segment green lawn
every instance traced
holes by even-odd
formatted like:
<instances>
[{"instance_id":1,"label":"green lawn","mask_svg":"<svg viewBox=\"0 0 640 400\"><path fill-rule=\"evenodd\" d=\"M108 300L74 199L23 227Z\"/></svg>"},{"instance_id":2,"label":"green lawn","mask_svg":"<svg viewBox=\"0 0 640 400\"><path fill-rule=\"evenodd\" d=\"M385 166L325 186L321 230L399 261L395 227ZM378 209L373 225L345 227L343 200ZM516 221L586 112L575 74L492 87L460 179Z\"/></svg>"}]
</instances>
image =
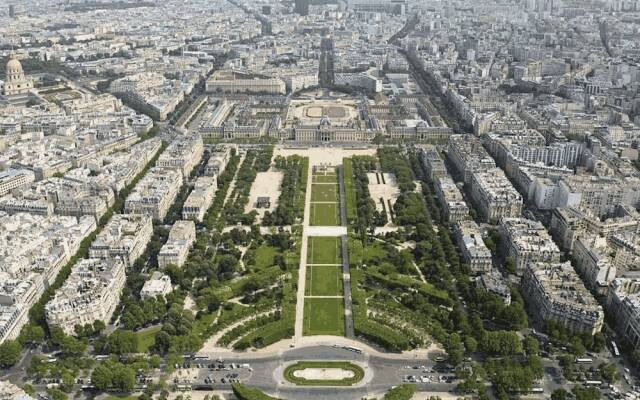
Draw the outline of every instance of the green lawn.
<instances>
[{"instance_id":1,"label":"green lawn","mask_svg":"<svg viewBox=\"0 0 640 400\"><path fill-rule=\"evenodd\" d=\"M339 237L308 237L307 264L342 264L341 246L341 242Z\"/></svg>"},{"instance_id":2,"label":"green lawn","mask_svg":"<svg viewBox=\"0 0 640 400\"><path fill-rule=\"evenodd\" d=\"M143 353L147 352L155 343L155 337L158 332L162 329L158 326L156 326L136 333L138 337L138 352Z\"/></svg>"},{"instance_id":3,"label":"green lawn","mask_svg":"<svg viewBox=\"0 0 640 400\"><path fill-rule=\"evenodd\" d=\"M305 290L305 295L312 296L337 296L343 294L342 267L340 266L307 266Z\"/></svg>"},{"instance_id":4,"label":"green lawn","mask_svg":"<svg viewBox=\"0 0 640 400\"><path fill-rule=\"evenodd\" d=\"M274 265L274 258L278 253L278 249L274 247L263 244L256 249L255 256L255 266L260 269L266 268Z\"/></svg>"},{"instance_id":5,"label":"green lawn","mask_svg":"<svg viewBox=\"0 0 640 400\"><path fill-rule=\"evenodd\" d=\"M340 226L340 216L339 203L311 203L310 214L310 226Z\"/></svg>"},{"instance_id":6,"label":"green lawn","mask_svg":"<svg viewBox=\"0 0 640 400\"><path fill-rule=\"evenodd\" d=\"M333 174L334 175L313 175L313 182L316 183L337 183L337 175Z\"/></svg>"},{"instance_id":7,"label":"green lawn","mask_svg":"<svg viewBox=\"0 0 640 400\"><path fill-rule=\"evenodd\" d=\"M313 184L312 187L311 202L339 202L338 193L339 195L338 185L326 184Z\"/></svg>"},{"instance_id":8,"label":"green lawn","mask_svg":"<svg viewBox=\"0 0 640 400\"><path fill-rule=\"evenodd\" d=\"M308 336L313 335L329 335L344 336L345 332L344 309L343 298L305 298L304 303L304 319L303 334Z\"/></svg>"},{"instance_id":9,"label":"green lawn","mask_svg":"<svg viewBox=\"0 0 640 400\"><path fill-rule=\"evenodd\" d=\"M301 361L287 367L284 372L284 376L288 381L297 385L318 386L350 386L360 381L364 378L365 372L361 367L350 362L338 361ZM304 378L295 377L295 372L311 368L315 369L319 368L326 369L340 369L350 371L352 371L353 375L352 377L348 378L333 380L324 379L308 380Z\"/></svg>"}]
</instances>

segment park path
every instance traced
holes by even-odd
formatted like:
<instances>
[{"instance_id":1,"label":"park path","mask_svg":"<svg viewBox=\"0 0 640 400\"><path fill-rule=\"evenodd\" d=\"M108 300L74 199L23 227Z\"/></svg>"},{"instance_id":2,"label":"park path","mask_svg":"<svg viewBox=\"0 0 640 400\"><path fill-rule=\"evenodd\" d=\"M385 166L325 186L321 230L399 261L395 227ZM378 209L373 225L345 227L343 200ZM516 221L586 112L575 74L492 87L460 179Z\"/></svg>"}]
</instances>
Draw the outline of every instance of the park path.
<instances>
[{"instance_id":1,"label":"park path","mask_svg":"<svg viewBox=\"0 0 640 400\"><path fill-rule=\"evenodd\" d=\"M343 284L345 319L345 336L349 338L354 338L355 336L353 321L353 312L351 290L350 271L348 253L348 234L340 235L341 243L343 266ZM346 201L344 179L344 170L341 165L338 169L338 171L341 217L341 225L346 228L347 226Z\"/></svg>"},{"instance_id":2,"label":"park path","mask_svg":"<svg viewBox=\"0 0 640 400\"><path fill-rule=\"evenodd\" d=\"M296 314L294 330L294 343L301 339L303 335L304 311L304 300L305 294L306 272L307 250L310 220L310 213L311 193L313 177L313 169L310 164L308 170L307 185L305 195L305 205L303 217L303 224L301 244L300 254L299 275L296 309Z\"/></svg>"}]
</instances>

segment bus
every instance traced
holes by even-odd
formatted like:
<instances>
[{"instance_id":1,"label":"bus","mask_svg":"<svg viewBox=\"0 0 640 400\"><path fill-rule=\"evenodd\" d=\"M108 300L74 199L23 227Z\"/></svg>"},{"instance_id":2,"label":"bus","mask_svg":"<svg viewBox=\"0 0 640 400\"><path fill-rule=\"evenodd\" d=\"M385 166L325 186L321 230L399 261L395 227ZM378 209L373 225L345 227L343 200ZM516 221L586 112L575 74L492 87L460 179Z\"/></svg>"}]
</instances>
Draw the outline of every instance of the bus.
<instances>
[{"instance_id":1,"label":"bus","mask_svg":"<svg viewBox=\"0 0 640 400\"><path fill-rule=\"evenodd\" d=\"M596 380L587 380L584 382L585 386L589 386L598 387L602 386L602 381Z\"/></svg>"},{"instance_id":2,"label":"bus","mask_svg":"<svg viewBox=\"0 0 640 400\"><path fill-rule=\"evenodd\" d=\"M364 353L363 352L360 348L348 346L344 346L344 349L360 354Z\"/></svg>"},{"instance_id":3,"label":"bus","mask_svg":"<svg viewBox=\"0 0 640 400\"><path fill-rule=\"evenodd\" d=\"M591 363L594 361L590 358L576 358L575 362L579 364L586 364Z\"/></svg>"},{"instance_id":4,"label":"bus","mask_svg":"<svg viewBox=\"0 0 640 400\"><path fill-rule=\"evenodd\" d=\"M618 348L618 347L615 341L611 341L613 355L616 357L619 357L620 355Z\"/></svg>"}]
</instances>

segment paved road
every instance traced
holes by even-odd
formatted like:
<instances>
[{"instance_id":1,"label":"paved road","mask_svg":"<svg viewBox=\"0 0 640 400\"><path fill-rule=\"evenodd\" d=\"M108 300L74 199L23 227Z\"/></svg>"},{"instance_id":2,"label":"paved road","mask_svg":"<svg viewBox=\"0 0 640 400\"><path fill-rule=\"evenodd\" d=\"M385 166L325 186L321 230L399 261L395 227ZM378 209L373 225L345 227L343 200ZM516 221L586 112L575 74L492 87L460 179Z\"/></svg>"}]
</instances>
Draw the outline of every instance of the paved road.
<instances>
[{"instance_id":1,"label":"paved road","mask_svg":"<svg viewBox=\"0 0 640 400\"><path fill-rule=\"evenodd\" d=\"M438 376L450 376L451 374L443 374L423 371L432 369L435 364L433 360L422 357L396 354L390 355L370 355L366 353L357 353L328 345L317 345L291 349L265 357L255 356L249 353L237 354L227 358L220 356L226 364L248 364L250 368L235 368L228 371L210 371L208 367L210 363L219 363L213 358L197 361L205 366L194 373L197 377L192 383L194 390L229 389L230 383L221 383L221 379L231 373L237 373L242 382L283 398L300 400L313 399L359 399L386 391L396 385L403 383L403 378L408 375L419 376L429 376L435 383L418 383L418 389L422 391L447 392L455 390L456 382L447 383L438 381ZM372 376L371 381L359 387L322 388L294 387L283 379L280 373L287 364L301 360L320 360L353 361L365 366L366 371ZM204 379L210 376L216 379L215 383L205 384Z\"/></svg>"}]
</instances>

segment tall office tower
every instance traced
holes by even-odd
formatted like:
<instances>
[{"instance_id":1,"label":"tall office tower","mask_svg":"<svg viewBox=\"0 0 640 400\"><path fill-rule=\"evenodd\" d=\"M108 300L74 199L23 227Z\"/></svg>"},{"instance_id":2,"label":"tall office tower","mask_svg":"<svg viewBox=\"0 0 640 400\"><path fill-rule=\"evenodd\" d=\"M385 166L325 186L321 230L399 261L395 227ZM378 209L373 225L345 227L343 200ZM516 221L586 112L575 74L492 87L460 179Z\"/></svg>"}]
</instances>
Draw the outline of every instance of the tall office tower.
<instances>
[{"instance_id":1,"label":"tall office tower","mask_svg":"<svg viewBox=\"0 0 640 400\"><path fill-rule=\"evenodd\" d=\"M295 5L294 12L295 12L303 16L305 16L309 15L309 8L310 0L295 0Z\"/></svg>"},{"instance_id":2,"label":"tall office tower","mask_svg":"<svg viewBox=\"0 0 640 400\"><path fill-rule=\"evenodd\" d=\"M15 10L15 5L9 5L9 17L14 18L16 13Z\"/></svg>"},{"instance_id":3,"label":"tall office tower","mask_svg":"<svg viewBox=\"0 0 640 400\"><path fill-rule=\"evenodd\" d=\"M263 6L262 7L262 14L265 15L270 15L271 13L271 7L267 5Z\"/></svg>"}]
</instances>

